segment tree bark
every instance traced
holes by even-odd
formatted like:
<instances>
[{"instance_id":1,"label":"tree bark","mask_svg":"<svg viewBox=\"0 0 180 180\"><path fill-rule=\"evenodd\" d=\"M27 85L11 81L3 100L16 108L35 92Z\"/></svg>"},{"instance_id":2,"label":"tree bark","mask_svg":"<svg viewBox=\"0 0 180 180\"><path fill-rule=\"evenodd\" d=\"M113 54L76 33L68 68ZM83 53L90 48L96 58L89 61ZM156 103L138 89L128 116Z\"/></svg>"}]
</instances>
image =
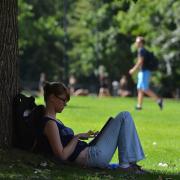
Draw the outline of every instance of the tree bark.
<instances>
[{"instance_id":1,"label":"tree bark","mask_svg":"<svg viewBox=\"0 0 180 180\"><path fill-rule=\"evenodd\" d=\"M18 93L18 85L19 87L18 78L18 66L17 62L18 54L18 35L17 12L17 0L0 0L0 148L7 148L11 147L12 143L12 120L13 116L12 109L13 100L14 96Z\"/></svg>"}]
</instances>

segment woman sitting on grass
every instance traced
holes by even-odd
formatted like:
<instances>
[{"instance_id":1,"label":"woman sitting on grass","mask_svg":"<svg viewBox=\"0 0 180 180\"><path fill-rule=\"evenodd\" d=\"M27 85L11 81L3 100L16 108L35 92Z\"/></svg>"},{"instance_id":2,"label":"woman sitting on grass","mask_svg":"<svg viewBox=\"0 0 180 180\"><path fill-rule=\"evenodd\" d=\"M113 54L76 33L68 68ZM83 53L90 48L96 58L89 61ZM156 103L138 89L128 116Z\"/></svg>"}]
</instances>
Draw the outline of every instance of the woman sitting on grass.
<instances>
[{"instance_id":1,"label":"woman sitting on grass","mask_svg":"<svg viewBox=\"0 0 180 180\"><path fill-rule=\"evenodd\" d=\"M74 135L74 133L72 129L66 126L60 121L56 119L56 114L62 112L67 103L70 99L69 89L63 84L58 82L54 82L50 83L46 83L44 87L44 100L46 105L45 108L45 114L42 120L41 133L47 137L50 147L54 155L62 160L79 164L88 167L95 167L104 168L108 167L110 161L115 152L115 151L118 146L119 164L119 169L126 172L141 173L145 172L135 163L138 161L144 159L144 154L139 140L133 120L129 112L121 112L114 118L108 124L104 129L95 144L87 143L81 140L91 138L96 138L97 133L90 131L86 133L82 133Z\"/></svg>"}]
</instances>

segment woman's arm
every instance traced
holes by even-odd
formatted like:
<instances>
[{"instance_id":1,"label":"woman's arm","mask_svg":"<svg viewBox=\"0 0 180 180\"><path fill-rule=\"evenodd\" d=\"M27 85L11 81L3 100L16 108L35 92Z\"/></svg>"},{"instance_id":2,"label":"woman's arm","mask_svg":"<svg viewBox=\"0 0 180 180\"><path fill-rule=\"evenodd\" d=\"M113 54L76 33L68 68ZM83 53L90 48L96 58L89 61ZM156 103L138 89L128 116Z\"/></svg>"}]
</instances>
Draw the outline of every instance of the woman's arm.
<instances>
[{"instance_id":1,"label":"woman's arm","mask_svg":"<svg viewBox=\"0 0 180 180\"><path fill-rule=\"evenodd\" d=\"M77 144L79 137L78 135L73 138L68 144L66 147L63 147L61 142L61 138L60 137L58 128L56 122L50 120L50 121L47 122L44 131L44 133L47 137L54 154L56 156L62 159L63 160L67 160L69 156L73 153Z\"/></svg>"}]
</instances>

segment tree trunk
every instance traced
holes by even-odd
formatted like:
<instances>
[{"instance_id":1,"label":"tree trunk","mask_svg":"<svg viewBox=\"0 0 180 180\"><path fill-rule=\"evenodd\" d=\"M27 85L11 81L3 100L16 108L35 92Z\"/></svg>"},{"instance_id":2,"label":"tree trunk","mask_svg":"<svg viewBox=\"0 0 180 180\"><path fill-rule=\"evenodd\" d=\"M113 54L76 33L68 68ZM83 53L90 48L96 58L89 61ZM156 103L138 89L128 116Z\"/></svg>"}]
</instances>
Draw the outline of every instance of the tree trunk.
<instances>
[{"instance_id":1,"label":"tree trunk","mask_svg":"<svg viewBox=\"0 0 180 180\"><path fill-rule=\"evenodd\" d=\"M18 53L18 30L17 25L18 27L17 20L17 0L0 0L0 148L7 148L11 147L12 143L12 117L13 119L12 106L13 98L18 92L18 67L17 63Z\"/></svg>"}]
</instances>

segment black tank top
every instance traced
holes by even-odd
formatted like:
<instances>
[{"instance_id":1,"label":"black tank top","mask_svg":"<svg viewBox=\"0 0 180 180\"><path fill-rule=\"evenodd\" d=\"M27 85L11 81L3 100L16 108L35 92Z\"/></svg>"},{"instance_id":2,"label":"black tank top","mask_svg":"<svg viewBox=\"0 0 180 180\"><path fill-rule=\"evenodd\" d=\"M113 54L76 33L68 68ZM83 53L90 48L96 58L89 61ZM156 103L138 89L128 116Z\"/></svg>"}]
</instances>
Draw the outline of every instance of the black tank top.
<instances>
[{"instance_id":1,"label":"black tank top","mask_svg":"<svg viewBox=\"0 0 180 180\"><path fill-rule=\"evenodd\" d=\"M74 135L74 133L72 129L68 127L65 126L61 121L53 119L49 117L43 117L41 122L41 126L38 129L39 132L38 133L39 135L43 135L44 128L47 122L50 120L54 121L57 124L59 132L59 135L61 139L63 147L64 147L73 139ZM69 161L73 161L77 158L81 151L85 149L88 145L86 142L82 141L79 140L75 148L74 152L70 155L68 159ZM48 145L47 149L51 149L51 154L52 152L52 148L51 148L49 142Z\"/></svg>"}]
</instances>

